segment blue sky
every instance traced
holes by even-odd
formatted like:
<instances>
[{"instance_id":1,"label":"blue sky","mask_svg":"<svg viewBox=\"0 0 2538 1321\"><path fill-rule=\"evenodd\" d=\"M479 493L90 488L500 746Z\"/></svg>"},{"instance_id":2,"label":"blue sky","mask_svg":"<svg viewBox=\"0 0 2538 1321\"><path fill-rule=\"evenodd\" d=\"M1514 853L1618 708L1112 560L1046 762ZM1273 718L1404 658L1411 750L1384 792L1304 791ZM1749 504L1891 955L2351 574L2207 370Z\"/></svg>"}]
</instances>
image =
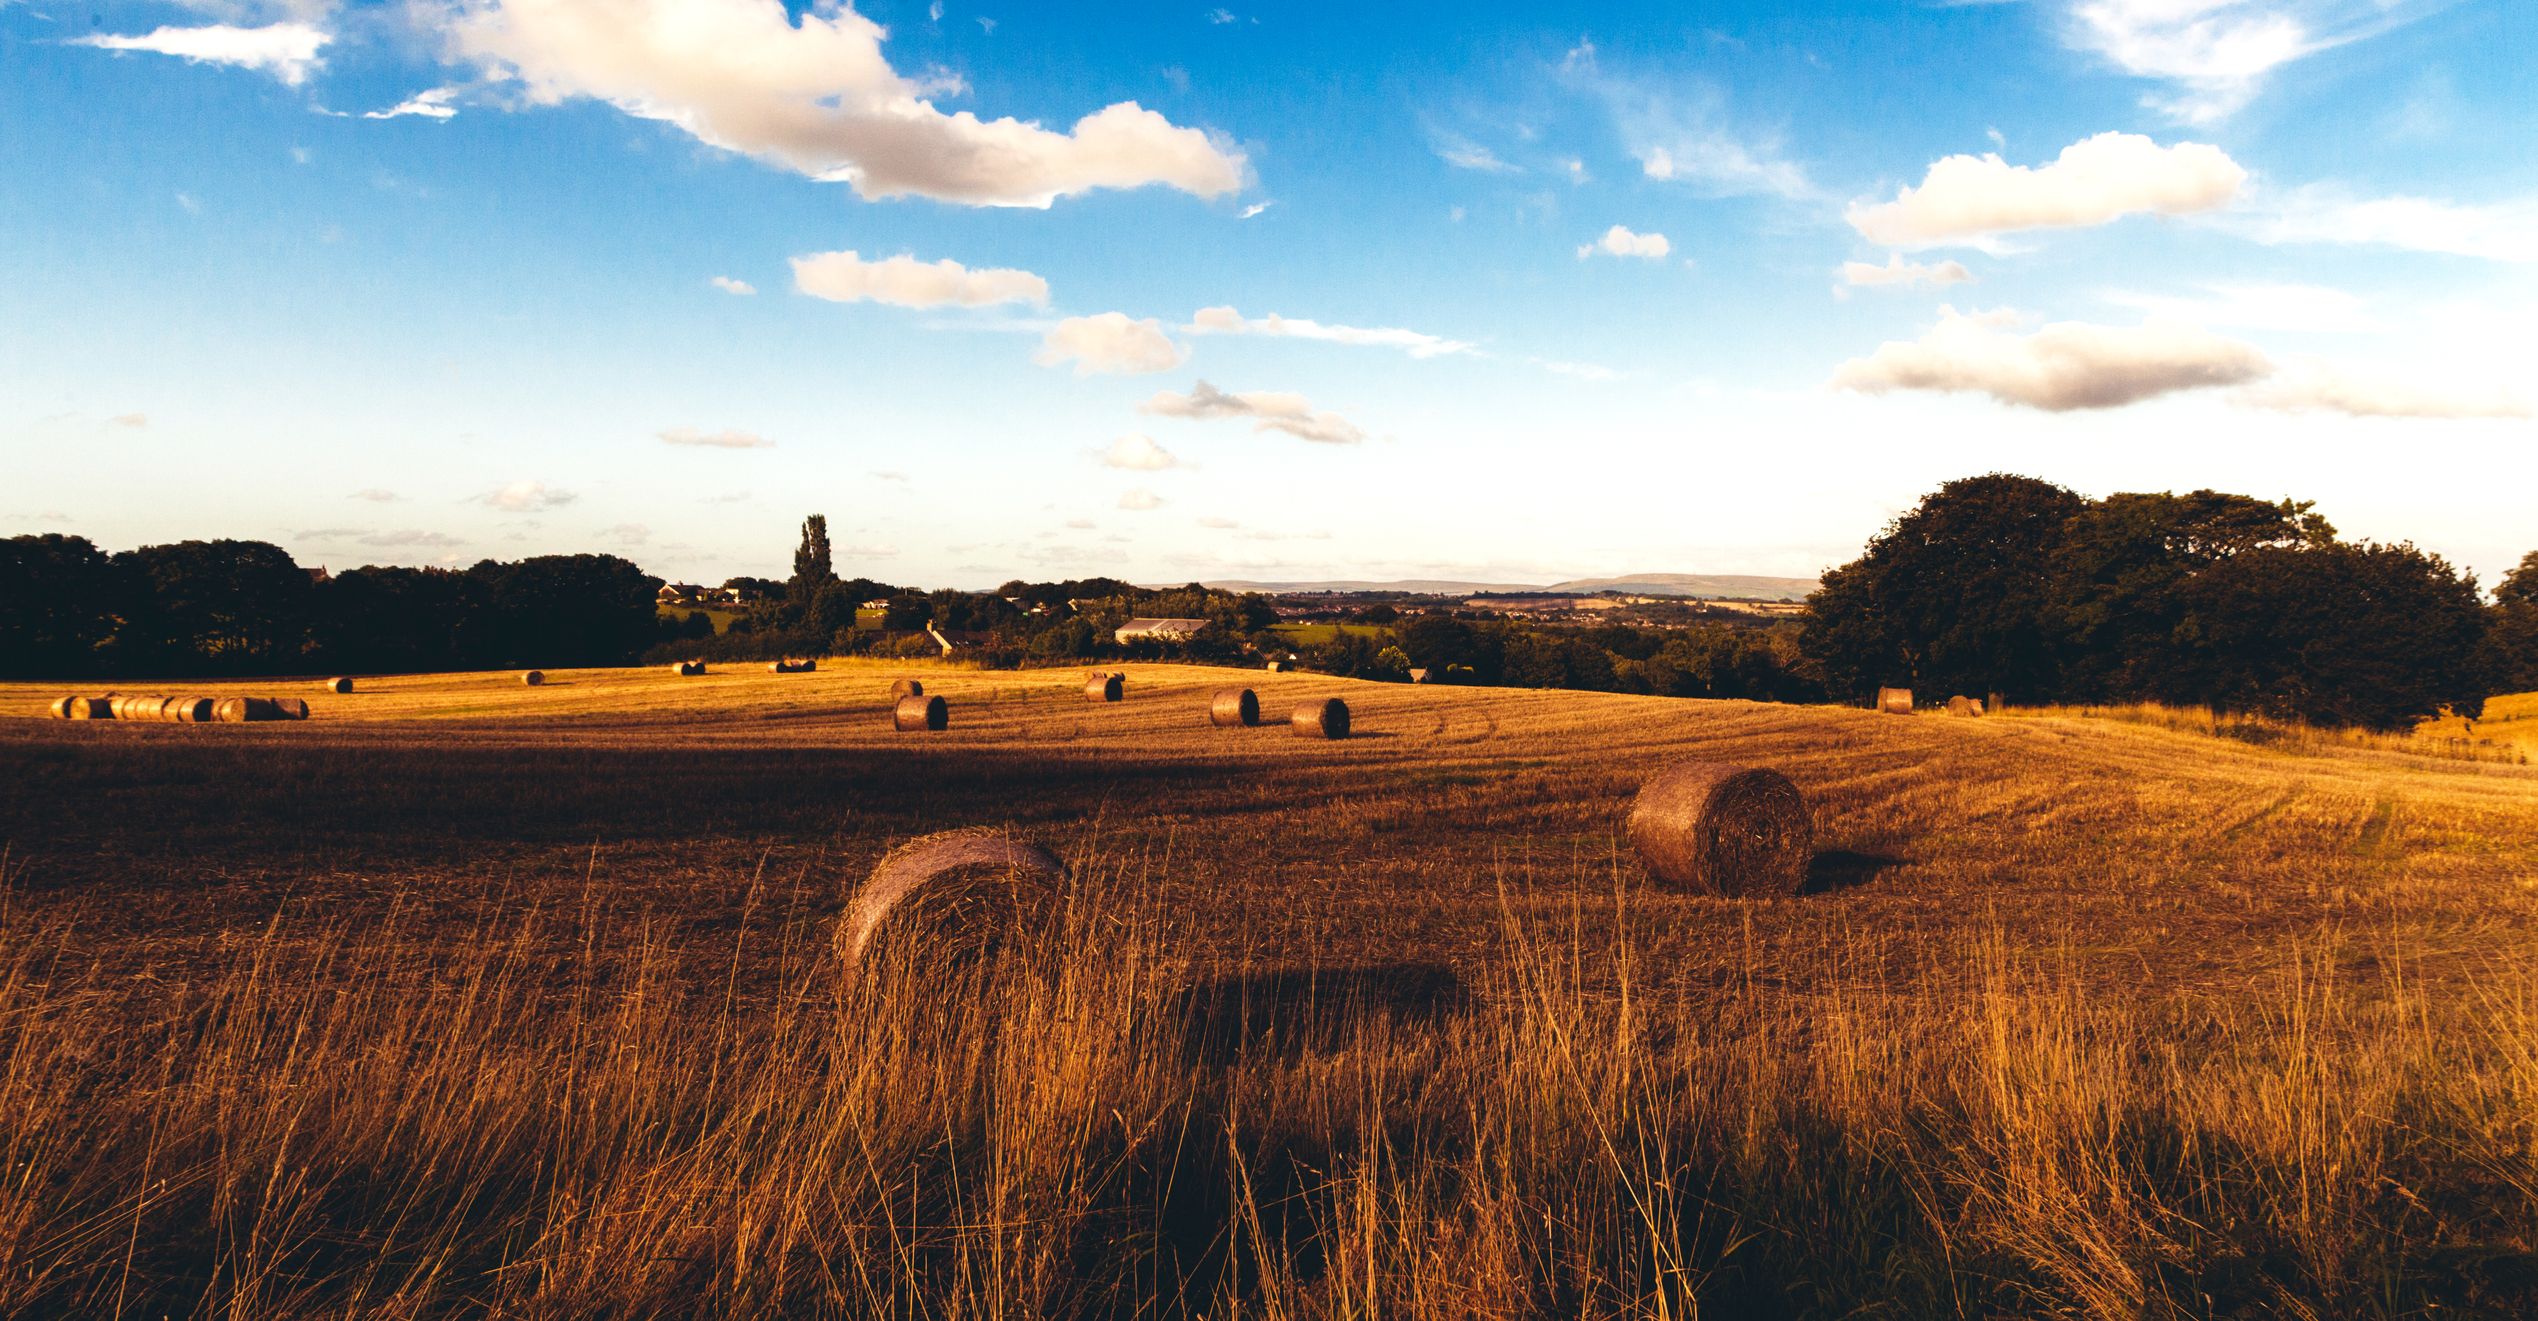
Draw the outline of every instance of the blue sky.
<instances>
[{"instance_id":1,"label":"blue sky","mask_svg":"<svg viewBox=\"0 0 2538 1321\"><path fill-rule=\"evenodd\" d=\"M2027 0L1992 3L1293 6L893 4L780 8L773 0L214 0L69 8L0 2L0 525L128 544L220 535L274 539L307 563L434 563L604 548L683 581L784 571L800 516L828 513L846 571L931 586L1103 573L1143 580L1422 576L1534 581L1629 570L1815 574L1943 479L2001 468L2092 492L2209 487L2312 499L2348 535L2414 540L2492 578L2538 543L2538 24L2516 0Z\"/></svg>"}]
</instances>

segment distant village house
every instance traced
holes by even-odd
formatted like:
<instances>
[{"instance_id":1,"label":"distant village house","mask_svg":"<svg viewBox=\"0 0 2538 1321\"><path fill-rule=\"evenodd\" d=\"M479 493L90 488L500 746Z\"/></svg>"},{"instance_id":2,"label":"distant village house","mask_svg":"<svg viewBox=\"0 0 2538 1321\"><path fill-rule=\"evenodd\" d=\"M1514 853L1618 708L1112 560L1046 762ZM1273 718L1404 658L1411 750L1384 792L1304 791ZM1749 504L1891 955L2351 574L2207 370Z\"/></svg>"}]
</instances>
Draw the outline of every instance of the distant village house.
<instances>
[{"instance_id":1,"label":"distant village house","mask_svg":"<svg viewBox=\"0 0 2538 1321\"><path fill-rule=\"evenodd\" d=\"M1143 642L1186 644L1210 627L1210 621L1202 619L1174 618L1139 618L1130 620L1115 631L1115 640L1121 645Z\"/></svg>"}]
</instances>

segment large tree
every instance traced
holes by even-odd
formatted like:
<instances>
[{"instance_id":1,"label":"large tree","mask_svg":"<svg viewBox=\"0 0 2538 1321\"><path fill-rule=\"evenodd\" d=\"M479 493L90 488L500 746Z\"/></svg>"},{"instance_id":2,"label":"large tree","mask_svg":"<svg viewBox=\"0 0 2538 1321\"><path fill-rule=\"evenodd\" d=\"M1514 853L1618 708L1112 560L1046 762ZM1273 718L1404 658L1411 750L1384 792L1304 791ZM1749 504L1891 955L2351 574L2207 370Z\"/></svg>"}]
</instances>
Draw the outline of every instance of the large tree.
<instances>
[{"instance_id":1,"label":"large tree","mask_svg":"<svg viewBox=\"0 0 2538 1321\"><path fill-rule=\"evenodd\" d=\"M2026 697L2052 696L2060 686L2051 562L2069 520L2087 505L2082 497L2058 485L2022 476L1993 474L1948 482L1872 540L1861 558L1828 573L1813 596L1803 645L1837 697L1862 697L1880 685L1903 685L1941 694L2007 691Z\"/></svg>"},{"instance_id":2,"label":"large tree","mask_svg":"<svg viewBox=\"0 0 2538 1321\"><path fill-rule=\"evenodd\" d=\"M0 539L0 677L79 677L95 673L102 664L99 648L113 636L126 604L122 579L107 556L84 538L49 534Z\"/></svg>"},{"instance_id":3,"label":"large tree","mask_svg":"<svg viewBox=\"0 0 2538 1321\"><path fill-rule=\"evenodd\" d=\"M826 519L819 513L807 517L802 526L800 541L794 557L794 569L790 587L795 598L806 605L813 600L821 589L837 581Z\"/></svg>"},{"instance_id":4,"label":"large tree","mask_svg":"<svg viewBox=\"0 0 2538 1321\"><path fill-rule=\"evenodd\" d=\"M214 540L142 547L115 557L115 563L130 577L134 598L116 642L122 665L133 672L249 674L287 672L303 668L309 632L313 586L309 575L278 546L254 541Z\"/></svg>"},{"instance_id":5,"label":"large tree","mask_svg":"<svg viewBox=\"0 0 2538 1321\"><path fill-rule=\"evenodd\" d=\"M625 664L637 658L657 637L655 594L660 583L628 561L611 555L540 556L513 563L484 560L466 571L484 612L481 656L486 662L506 666L595 666Z\"/></svg>"},{"instance_id":6,"label":"large tree","mask_svg":"<svg viewBox=\"0 0 2538 1321\"><path fill-rule=\"evenodd\" d=\"M2538 691L2538 551L2533 551L2502 579L2495 591L2496 600L2485 650L2485 667L2489 681L2496 692L2512 693Z\"/></svg>"},{"instance_id":7,"label":"large tree","mask_svg":"<svg viewBox=\"0 0 2538 1321\"><path fill-rule=\"evenodd\" d=\"M317 588L315 641L328 669L358 672L413 672L460 669L479 663L497 663L501 657L479 654L490 640L482 607L482 580L448 568L364 567L337 574Z\"/></svg>"}]
</instances>

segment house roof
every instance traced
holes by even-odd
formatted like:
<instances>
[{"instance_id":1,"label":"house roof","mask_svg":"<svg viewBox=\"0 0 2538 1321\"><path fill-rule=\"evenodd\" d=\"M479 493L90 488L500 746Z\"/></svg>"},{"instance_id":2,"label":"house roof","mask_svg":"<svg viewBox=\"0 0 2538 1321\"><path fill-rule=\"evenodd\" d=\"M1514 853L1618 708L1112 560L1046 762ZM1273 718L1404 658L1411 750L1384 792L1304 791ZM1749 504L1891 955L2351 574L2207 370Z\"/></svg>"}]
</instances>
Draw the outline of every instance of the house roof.
<instances>
[{"instance_id":1,"label":"house roof","mask_svg":"<svg viewBox=\"0 0 2538 1321\"><path fill-rule=\"evenodd\" d=\"M1210 621L1202 619L1180 618L1137 618L1128 621L1119 628L1119 633L1194 633L1209 626Z\"/></svg>"}]
</instances>

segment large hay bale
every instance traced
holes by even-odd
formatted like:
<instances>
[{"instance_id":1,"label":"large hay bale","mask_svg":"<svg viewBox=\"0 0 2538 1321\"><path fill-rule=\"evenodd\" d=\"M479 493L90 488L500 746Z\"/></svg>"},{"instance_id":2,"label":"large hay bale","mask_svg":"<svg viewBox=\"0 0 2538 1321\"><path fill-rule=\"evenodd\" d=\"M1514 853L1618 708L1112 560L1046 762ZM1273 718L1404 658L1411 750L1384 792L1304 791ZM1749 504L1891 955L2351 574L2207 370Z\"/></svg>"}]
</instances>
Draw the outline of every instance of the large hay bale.
<instances>
[{"instance_id":1,"label":"large hay bale","mask_svg":"<svg viewBox=\"0 0 2538 1321\"><path fill-rule=\"evenodd\" d=\"M771 662L769 666L770 671L776 673L797 673L814 671L817 663L811 659L787 657Z\"/></svg>"},{"instance_id":2,"label":"large hay bale","mask_svg":"<svg viewBox=\"0 0 2538 1321\"><path fill-rule=\"evenodd\" d=\"M1706 761L1686 761L1658 774L1639 789L1628 823L1628 834L1651 873L1663 884L1676 889L1741 897L1794 894L1806 879L1812 856L1812 824L1807 804L1796 786L1777 771Z\"/></svg>"},{"instance_id":3,"label":"large hay bale","mask_svg":"<svg viewBox=\"0 0 2538 1321\"><path fill-rule=\"evenodd\" d=\"M1287 668L1287 662L1283 660L1269 660L1265 667L1268 672L1275 673L1284 672Z\"/></svg>"},{"instance_id":4,"label":"large hay bale","mask_svg":"<svg viewBox=\"0 0 2538 1321\"><path fill-rule=\"evenodd\" d=\"M924 687L921 681L907 678L901 678L893 681L890 692L894 702L906 698L924 696Z\"/></svg>"},{"instance_id":5,"label":"large hay bale","mask_svg":"<svg viewBox=\"0 0 2538 1321\"><path fill-rule=\"evenodd\" d=\"M211 723L216 717L216 701L208 697L181 697L170 699L164 718L185 723Z\"/></svg>"},{"instance_id":6,"label":"large hay bale","mask_svg":"<svg viewBox=\"0 0 2538 1321\"><path fill-rule=\"evenodd\" d=\"M349 677L338 676L328 679L324 685L324 690L330 693L339 695L351 693L354 689L354 681Z\"/></svg>"},{"instance_id":7,"label":"large hay bale","mask_svg":"<svg viewBox=\"0 0 2538 1321\"><path fill-rule=\"evenodd\" d=\"M275 712L274 719L303 720L309 718L309 707L305 699L291 698L270 699Z\"/></svg>"},{"instance_id":8,"label":"large hay bale","mask_svg":"<svg viewBox=\"0 0 2538 1321\"><path fill-rule=\"evenodd\" d=\"M1949 699L1947 710L1951 716L1981 716L1985 714L1985 705L1983 700L1957 694Z\"/></svg>"},{"instance_id":9,"label":"large hay bale","mask_svg":"<svg viewBox=\"0 0 2538 1321\"><path fill-rule=\"evenodd\" d=\"M1221 727L1256 727L1260 720L1259 703L1255 691L1247 687L1221 689L1216 692L1211 704L1210 717L1212 724Z\"/></svg>"},{"instance_id":10,"label":"large hay bale","mask_svg":"<svg viewBox=\"0 0 2538 1321\"><path fill-rule=\"evenodd\" d=\"M79 697L71 699L69 719L105 720L114 718L113 697L101 696L97 697Z\"/></svg>"},{"instance_id":11,"label":"large hay bale","mask_svg":"<svg viewBox=\"0 0 2538 1321\"><path fill-rule=\"evenodd\" d=\"M72 704L81 700L76 697L66 696L56 699L48 705L48 712L53 718L66 719L72 718Z\"/></svg>"},{"instance_id":12,"label":"large hay bale","mask_svg":"<svg viewBox=\"0 0 2538 1321\"><path fill-rule=\"evenodd\" d=\"M162 718L167 698L154 696L121 695L109 700L113 719L131 721L155 721Z\"/></svg>"},{"instance_id":13,"label":"large hay bale","mask_svg":"<svg viewBox=\"0 0 2538 1321\"><path fill-rule=\"evenodd\" d=\"M1290 722L1295 734L1300 737L1331 739L1344 739L1350 736L1350 711L1342 699L1333 698L1307 702L1294 709Z\"/></svg>"},{"instance_id":14,"label":"large hay bale","mask_svg":"<svg viewBox=\"0 0 2538 1321\"><path fill-rule=\"evenodd\" d=\"M1023 953L1046 942L1062 914L1067 882L1065 864L1047 849L998 829L972 828L925 836L898 847L880 861L854 895L839 931L840 950L850 964L860 966L883 957L906 958L912 966L934 967L971 962L1001 952Z\"/></svg>"},{"instance_id":15,"label":"large hay bale","mask_svg":"<svg viewBox=\"0 0 2538 1321\"><path fill-rule=\"evenodd\" d=\"M1912 690L1905 688L1881 687L1878 692L1876 709L1883 713L1910 715L1914 711Z\"/></svg>"},{"instance_id":16,"label":"large hay bale","mask_svg":"<svg viewBox=\"0 0 2538 1321\"><path fill-rule=\"evenodd\" d=\"M1124 699L1124 677L1114 673L1099 673L1088 678L1085 693L1086 700L1094 702L1115 703Z\"/></svg>"},{"instance_id":17,"label":"large hay bale","mask_svg":"<svg viewBox=\"0 0 2538 1321\"><path fill-rule=\"evenodd\" d=\"M701 660L688 660L674 663L671 668L674 674L683 677L691 677L703 675L707 672L705 663Z\"/></svg>"},{"instance_id":18,"label":"large hay bale","mask_svg":"<svg viewBox=\"0 0 2538 1321\"><path fill-rule=\"evenodd\" d=\"M941 731L947 727L948 712L945 700L939 696L911 695L898 699L893 708L893 727L900 732Z\"/></svg>"},{"instance_id":19,"label":"large hay bale","mask_svg":"<svg viewBox=\"0 0 2538 1321\"><path fill-rule=\"evenodd\" d=\"M541 686L545 681L545 677L542 671L536 670L530 670L523 673L522 678L523 683L528 686Z\"/></svg>"},{"instance_id":20,"label":"large hay bale","mask_svg":"<svg viewBox=\"0 0 2538 1321\"><path fill-rule=\"evenodd\" d=\"M214 712L216 720L225 723L261 722L287 718L278 704L271 699L256 697L232 697L218 700Z\"/></svg>"}]
</instances>

